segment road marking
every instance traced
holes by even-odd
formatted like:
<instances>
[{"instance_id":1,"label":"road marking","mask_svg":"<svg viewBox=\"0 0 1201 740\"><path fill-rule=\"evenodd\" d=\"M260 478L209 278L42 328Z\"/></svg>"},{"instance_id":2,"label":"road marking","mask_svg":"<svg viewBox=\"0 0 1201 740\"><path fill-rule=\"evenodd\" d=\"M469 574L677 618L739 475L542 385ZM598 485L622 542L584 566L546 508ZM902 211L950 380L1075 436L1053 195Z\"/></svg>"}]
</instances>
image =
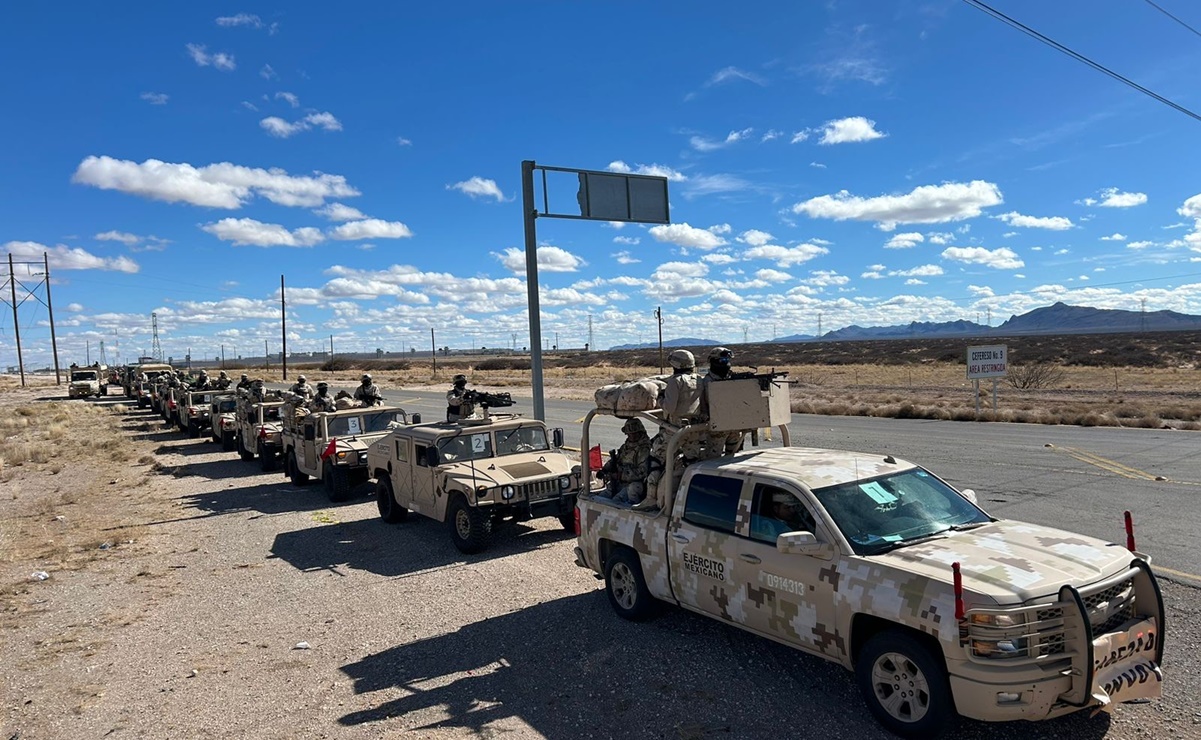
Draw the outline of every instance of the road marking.
<instances>
[{"instance_id":1,"label":"road marking","mask_svg":"<svg viewBox=\"0 0 1201 740\"><path fill-rule=\"evenodd\" d=\"M575 424L583 423L586 417L580 417L580 418L573 421L572 423Z\"/></svg>"},{"instance_id":2,"label":"road marking","mask_svg":"<svg viewBox=\"0 0 1201 740\"><path fill-rule=\"evenodd\" d=\"M1156 480L1157 476L1122 464L1095 454L1074 448L1057 446L1053 449L1085 463L1090 464L1129 479Z\"/></svg>"},{"instance_id":3,"label":"road marking","mask_svg":"<svg viewBox=\"0 0 1201 740\"><path fill-rule=\"evenodd\" d=\"M1201 575L1197 575L1173 569L1158 565L1153 565L1151 569L1157 573L1162 572L1178 578L1194 581L1196 584L1201 585Z\"/></svg>"}]
</instances>

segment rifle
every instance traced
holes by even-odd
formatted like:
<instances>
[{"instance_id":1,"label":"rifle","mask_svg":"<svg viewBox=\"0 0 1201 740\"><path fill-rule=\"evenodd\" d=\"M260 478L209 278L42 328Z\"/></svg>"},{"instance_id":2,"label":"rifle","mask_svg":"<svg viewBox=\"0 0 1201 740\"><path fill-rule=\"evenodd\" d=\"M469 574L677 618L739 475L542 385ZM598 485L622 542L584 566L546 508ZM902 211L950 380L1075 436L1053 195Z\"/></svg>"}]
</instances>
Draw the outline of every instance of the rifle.
<instances>
[{"instance_id":1,"label":"rifle","mask_svg":"<svg viewBox=\"0 0 1201 740\"><path fill-rule=\"evenodd\" d=\"M760 390L767 391L769 386L773 384L776 378L783 378L789 374L785 371L772 371L765 373L756 373L754 370L742 372L732 372L727 375L725 380L736 380L755 379L759 382Z\"/></svg>"},{"instance_id":2,"label":"rifle","mask_svg":"<svg viewBox=\"0 0 1201 740\"><path fill-rule=\"evenodd\" d=\"M473 390L464 391L463 398L466 402L479 405L485 408L492 407L507 407L515 405L510 393L495 393Z\"/></svg>"}]
</instances>

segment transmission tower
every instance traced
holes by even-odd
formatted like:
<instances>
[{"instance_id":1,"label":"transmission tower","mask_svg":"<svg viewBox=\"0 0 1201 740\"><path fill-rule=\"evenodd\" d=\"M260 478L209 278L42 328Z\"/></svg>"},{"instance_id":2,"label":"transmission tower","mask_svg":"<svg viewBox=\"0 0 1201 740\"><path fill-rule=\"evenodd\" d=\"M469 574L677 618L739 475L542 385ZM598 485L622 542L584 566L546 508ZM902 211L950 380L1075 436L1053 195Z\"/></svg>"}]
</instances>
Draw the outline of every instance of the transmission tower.
<instances>
[{"instance_id":1,"label":"transmission tower","mask_svg":"<svg viewBox=\"0 0 1201 740\"><path fill-rule=\"evenodd\" d=\"M157 319L157 313L152 311L151 318L152 343L151 356L158 362L162 363L162 350L159 337Z\"/></svg>"},{"instance_id":2,"label":"transmission tower","mask_svg":"<svg viewBox=\"0 0 1201 740\"><path fill-rule=\"evenodd\" d=\"M1140 300L1141 307L1140 312L1140 332L1145 332L1146 328L1146 299L1145 297Z\"/></svg>"},{"instance_id":3,"label":"transmission tower","mask_svg":"<svg viewBox=\"0 0 1201 740\"><path fill-rule=\"evenodd\" d=\"M99 345L99 361L101 365L107 366L108 363L106 357L104 340L100 340Z\"/></svg>"},{"instance_id":4,"label":"transmission tower","mask_svg":"<svg viewBox=\"0 0 1201 740\"><path fill-rule=\"evenodd\" d=\"M588 345L589 349L593 349L595 347L594 342L593 327L593 323L592 316L590 313L588 316Z\"/></svg>"}]
</instances>

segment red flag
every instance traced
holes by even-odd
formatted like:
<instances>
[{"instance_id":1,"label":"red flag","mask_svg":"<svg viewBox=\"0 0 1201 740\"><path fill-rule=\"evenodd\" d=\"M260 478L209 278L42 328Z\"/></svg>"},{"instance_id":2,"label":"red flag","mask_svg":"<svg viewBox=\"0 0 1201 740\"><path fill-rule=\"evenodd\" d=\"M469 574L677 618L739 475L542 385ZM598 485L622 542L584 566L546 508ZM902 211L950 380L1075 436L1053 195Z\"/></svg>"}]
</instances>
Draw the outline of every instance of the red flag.
<instances>
[{"instance_id":1,"label":"red flag","mask_svg":"<svg viewBox=\"0 0 1201 740\"><path fill-rule=\"evenodd\" d=\"M599 471L603 466L603 459L600 445L598 444L589 449L589 468L593 471Z\"/></svg>"},{"instance_id":2,"label":"red flag","mask_svg":"<svg viewBox=\"0 0 1201 740\"><path fill-rule=\"evenodd\" d=\"M321 453L320 458L323 460L335 454L336 454L336 438L332 438L329 443L326 449Z\"/></svg>"}]
</instances>

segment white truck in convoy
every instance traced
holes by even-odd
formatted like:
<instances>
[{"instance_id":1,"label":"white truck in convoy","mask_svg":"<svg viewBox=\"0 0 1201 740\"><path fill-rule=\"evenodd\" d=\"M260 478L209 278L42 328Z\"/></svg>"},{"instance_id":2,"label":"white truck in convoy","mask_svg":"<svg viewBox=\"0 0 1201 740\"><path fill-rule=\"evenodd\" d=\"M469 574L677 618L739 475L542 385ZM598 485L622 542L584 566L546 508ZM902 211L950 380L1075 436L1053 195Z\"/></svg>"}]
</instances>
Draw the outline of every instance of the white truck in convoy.
<instances>
[{"instance_id":1,"label":"white truck in convoy","mask_svg":"<svg viewBox=\"0 0 1201 740\"><path fill-rule=\"evenodd\" d=\"M71 365L70 370L70 377L68 385L68 396L73 399L78 398L98 397L103 395L107 396L108 386L107 368L103 365L96 364L89 366Z\"/></svg>"},{"instance_id":2,"label":"white truck in convoy","mask_svg":"<svg viewBox=\"0 0 1201 740\"><path fill-rule=\"evenodd\" d=\"M877 720L892 733L911 738L938 737L955 713L982 721L1041 720L1088 708L1158 697L1162 680L1164 605L1149 558L1136 550L1129 518L1125 546L1040 525L999 519L980 509L971 490L959 491L928 470L888 454L789 447L787 391L770 381L747 379L709 383L710 422L675 430L654 410L627 413L669 429L668 453L658 495L661 509L635 510L583 485L578 498L576 563L604 579L610 606L622 617L638 621L652 616L662 603L674 604L840 664L854 672L864 700ZM739 452L675 465L675 453L686 435L748 432L766 426L777 427L784 446ZM588 448L590 425L599 410L585 416L581 448ZM591 481L588 455L583 456L583 480Z\"/></svg>"}]
</instances>

